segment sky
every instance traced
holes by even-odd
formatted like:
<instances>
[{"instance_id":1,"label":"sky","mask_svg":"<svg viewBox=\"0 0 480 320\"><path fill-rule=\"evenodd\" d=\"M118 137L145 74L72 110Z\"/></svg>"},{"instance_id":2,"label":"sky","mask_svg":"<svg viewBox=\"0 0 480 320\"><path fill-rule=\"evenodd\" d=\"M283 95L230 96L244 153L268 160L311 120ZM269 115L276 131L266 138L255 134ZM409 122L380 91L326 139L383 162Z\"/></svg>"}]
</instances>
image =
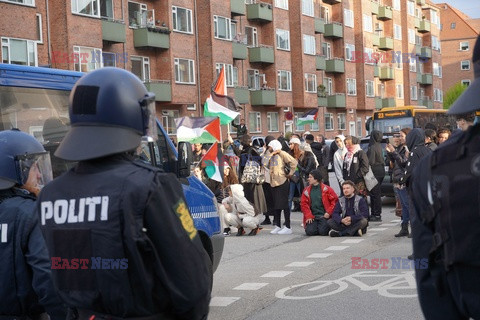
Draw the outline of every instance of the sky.
<instances>
[{"instance_id":1,"label":"sky","mask_svg":"<svg viewBox=\"0 0 480 320\"><path fill-rule=\"evenodd\" d=\"M476 0L433 0L434 3L447 3L459 10L463 12L472 18L480 18L480 1Z\"/></svg>"}]
</instances>

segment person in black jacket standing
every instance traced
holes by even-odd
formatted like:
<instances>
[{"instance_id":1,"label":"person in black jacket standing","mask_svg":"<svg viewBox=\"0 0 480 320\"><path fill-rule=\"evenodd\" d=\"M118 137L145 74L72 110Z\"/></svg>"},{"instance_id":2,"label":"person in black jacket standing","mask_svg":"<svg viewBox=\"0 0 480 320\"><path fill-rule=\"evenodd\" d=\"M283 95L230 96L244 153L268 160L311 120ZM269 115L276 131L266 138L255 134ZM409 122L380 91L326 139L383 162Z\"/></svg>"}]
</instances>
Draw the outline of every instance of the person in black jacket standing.
<instances>
[{"instance_id":1,"label":"person in black jacket standing","mask_svg":"<svg viewBox=\"0 0 480 320\"><path fill-rule=\"evenodd\" d=\"M0 131L0 262L0 318L19 319L39 319L46 317L45 312L49 313L50 319L66 319L66 309L62 304L55 291L51 276L51 266L46 245L39 226L39 222L35 210L35 203L36 197L42 186L50 181L52 177L50 161L48 154L40 143L33 137L17 130Z\"/></svg>"},{"instance_id":2,"label":"person in black jacket standing","mask_svg":"<svg viewBox=\"0 0 480 320\"><path fill-rule=\"evenodd\" d=\"M141 319L173 318L178 319L207 319L212 281L211 262L202 244L185 201L181 184L175 176L136 159L135 154L141 143L142 136L157 137L155 121L154 94L148 92L142 82L130 72L115 68L103 68L86 74L77 82L70 95L69 112L72 126L56 151L56 156L66 160L79 161L75 167L46 186L39 196L37 209L52 262L54 283L61 299L81 319L116 319L120 318Z\"/></svg>"},{"instance_id":3,"label":"person in black jacket standing","mask_svg":"<svg viewBox=\"0 0 480 320\"><path fill-rule=\"evenodd\" d=\"M237 134L237 139L241 139L242 136L246 135L248 131L247 128L245 124L245 120L243 119L241 119L239 124L238 125L234 123L234 121L231 122L232 126L236 128Z\"/></svg>"},{"instance_id":4,"label":"person in black jacket standing","mask_svg":"<svg viewBox=\"0 0 480 320\"><path fill-rule=\"evenodd\" d=\"M371 133L367 154L370 166L374 175L378 182L378 184L370 191L371 207L371 212L370 221L381 221L382 206L381 191L381 185L383 180L385 176L385 161L382 147L381 142L383 136L381 132L377 130L373 130Z\"/></svg>"}]
</instances>

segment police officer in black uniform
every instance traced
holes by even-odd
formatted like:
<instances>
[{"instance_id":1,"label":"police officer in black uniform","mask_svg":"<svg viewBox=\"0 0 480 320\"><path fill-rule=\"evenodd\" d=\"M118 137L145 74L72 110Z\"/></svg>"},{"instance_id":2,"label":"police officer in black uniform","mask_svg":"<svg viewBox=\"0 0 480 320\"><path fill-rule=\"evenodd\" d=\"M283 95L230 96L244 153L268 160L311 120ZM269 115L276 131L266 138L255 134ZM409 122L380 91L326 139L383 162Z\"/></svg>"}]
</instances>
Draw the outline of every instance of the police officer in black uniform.
<instances>
[{"instance_id":1,"label":"police officer in black uniform","mask_svg":"<svg viewBox=\"0 0 480 320\"><path fill-rule=\"evenodd\" d=\"M36 194L44 184L51 180L51 171L48 154L37 140L33 137L17 130L0 131L0 282L0 319L45 319L47 311L52 319L65 319L66 311L55 292L51 277L50 262L46 246L35 211Z\"/></svg>"},{"instance_id":2,"label":"police officer in black uniform","mask_svg":"<svg viewBox=\"0 0 480 320\"><path fill-rule=\"evenodd\" d=\"M416 269L418 293L422 309L426 319L480 319L480 142L480 124L476 124L465 131L453 136L420 162L413 174L412 196L413 200L412 225L414 257L417 261L428 259L428 269ZM447 113L455 115L480 110L480 40L477 40L473 57L476 79L456 101Z\"/></svg>"},{"instance_id":3,"label":"police officer in black uniform","mask_svg":"<svg viewBox=\"0 0 480 320\"><path fill-rule=\"evenodd\" d=\"M211 263L198 234L185 202L181 184L174 175L134 159L134 153L141 143L141 136L156 137L154 97L136 76L124 70L115 68L103 68L84 75L76 84L70 96L69 109L71 127L55 154L59 158L79 162L75 167L46 186L40 195L37 208L51 258L54 282L61 298L81 319L202 319L207 318L212 280Z\"/></svg>"}]
</instances>

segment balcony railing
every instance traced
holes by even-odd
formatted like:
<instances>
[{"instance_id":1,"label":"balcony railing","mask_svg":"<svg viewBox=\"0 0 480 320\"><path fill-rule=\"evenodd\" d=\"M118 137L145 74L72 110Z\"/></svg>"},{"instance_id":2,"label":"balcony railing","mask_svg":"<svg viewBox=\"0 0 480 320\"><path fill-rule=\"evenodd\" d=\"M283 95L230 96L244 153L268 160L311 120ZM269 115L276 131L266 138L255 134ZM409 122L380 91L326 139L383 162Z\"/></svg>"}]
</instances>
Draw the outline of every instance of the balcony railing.
<instances>
[{"instance_id":1,"label":"balcony railing","mask_svg":"<svg viewBox=\"0 0 480 320\"><path fill-rule=\"evenodd\" d=\"M133 30L134 44L135 47L147 47L158 48L169 49L170 35L169 37L170 32L167 28L151 27L143 27Z\"/></svg>"},{"instance_id":2,"label":"balcony railing","mask_svg":"<svg viewBox=\"0 0 480 320\"><path fill-rule=\"evenodd\" d=\"M333 22L329 23L326 23L325 26L325 30L324 37L327 38L343 38L343 26L341 23L337 22Z\"/></svg>"},{"instance_id":3,"label":"balcony railing","mask_svg":"<svg viewBox=\"0 0 480 320\"><path fill-rule=\"evenodd\" d=\"M326 60L326 67L325 71L327 72L334 73L344 73L345 71L345 63L344 59L340 58L332 58L334 59L330 59Z\"/></svg>"},{"instance_id":4,"label":"balcony railing","mask_svg":"<svg viewBox=\"0 0 480 320\"><path fill-rule=\"evenodd\" d=\"M317 34L321 34L325 33L325 23L324 19L320 18L315 18L315 33Z\"/></svg>"},{"instance_id":5,"label":"balcony railing","mask_svg":"<svg viewBox=\"0 0 480 320\"><path fill-rule=\"evenodd\" d=\"M431 73L427 73L421 74L422 73L417 73L417 82L421 84L422 85L432 85L433 83L433 77Z\"/></svg>"},{"instance_id":6,"label":"balcony railing","mask_svg":"<svg viewBox=\"0 0 480 320\"><path fill-rule=\"evenodd\" d=\"M396 103L395 98L383 98L381 99L382 101L382 106L383 108L390 107L395 107L396 105Z\"/></svg>"},{"instance_id":7,"label":"balcony railing","mask_svg":"<svg viewBox=\"0 0 480 320\"><path fill-rule=\"evenodd\" d=\"M147 91L155 93L155 101L159 101L168 102L172 100L172 92L171 94L172 89L170 81L164 80L148 80L145 82L145 86L147 89Z\"/></svg>"},{"instance_id":8,"label":"balcony railing","mask_svg":"<svg viewBox=\"0 0 480 320\"><path fill-rule=\"evenodd\" d=\"M241 42L232 41L232 49L233 59L242 60L246 60L248 57L248 49L247 45Z\"/></svg>"},{"instance_id":9,"label":"balcony railing","mask_svg":"<svg viewBox=\"0 0 480 320\"><path fill-rule=\"evenodd\" d=\"M328 99L327 103L327 107L330 108L346 108L346 99L345 94L341 93L339 93L337 94L330 95L326 98Z\"/></svg>"},{"instance_id":10,"label":"balcony railing","mask_svg":"<svg viewBox=\"0 0 480 320\"><path fill-rule=\"evenodd\" d=\"M434 104L430 97L425 97L418 99L418 105L420 106L424 106L430 109L433 109L434 105Z\"/></svg>"},{"instance_id":11,"label":"balcony railing","mask_svg":"<svg viewBox=\"0 0 480 320\"><path fill-rule=\"evenodd\" d=\"M394 46L393 41L393 39L389 37L380 37L379 44L378 48L382 50L393 50Z\"/></svg>"},{"instance_id":12,"label":"balcony railing","mask_svg":"<svg viewBox=\"0 0 480 320\"><path fill-rule=\"evenodd\" d=\"M378 15L379 13L379 3L377 2L371 1L371 11L373 15Z\"/></svg>"},{"instance_id":13,"label":"balcony railing","mask_svg":"<svg viewBox=\"0 0 480 320\"><path fill-rule=\"evenodd\" d=\"M316 70L325 70L326 68L326 57L322 55L317 55L316 58Z\"/></svg>"},{"instance_id":14,"label":"balcony railing","mask_svg":"<svg viewBox=\"0 0 480 320\"><path fill-rule=\"evenodd\" d=\"M268 88L268 89L255 90L251 90L250 93L250 98L251 104L252 106L265 105L276 105L276 93L275 89Z\"/></svg>"},{"instance_id":15,"label":"balcony railing","mask_svg":"<svg viewBox=\"0 0 480 320\"><path fill-rule=\"evenodd\" d=\"M338 4L342 2L341 0L323 0L323 4L324 3L332 5Z\"/></svg>"},{"instance_id":16,"label":"balcony railing","mask_svg":"<svg viewBox=\"0 0 480 320\"><path fill-rule=\"evenodd\" d=\"M252 63L267 63L269 64L274 63L274 51L273 47L269 46L261 45L258 47L252 47L248 48L249 52L249 61Z\"/></svg>"},{"instance_id":17,"label":"balcony railing","mask_svg":"<svg viewBox=\"0 0 480 320\"><path fill-rule=\"evenodd\" d=\"M377 19L382 21L391 20L393 19L393 12L391 7L385 6L380 6L379 8L379 12L377 16Z\"/></svg>"},{"instance_id":18,"label":"balcony railing","mask_svg":"<svg viewBox=\"0 0 480 320\"><path fill-rule=\"evenodd\" d=\"M426 33L431 31L431 25L430 21L424 19L423 18L420 22L418 30L419 33Z\"/></svg>"},{"instance_id":19,"label":"balcony railing","mask_svg":"<svg viewBox=\"0 0 480 320\"><path fill-rule=\"evenodd\" d=\"M102 20L102 40L111 42L116 43L125 43L126 41L126 31L125 24L123 21L111 20Z\"/></svg>"},{"instance_id":20,"label":"balcony railing","mask_svg":"<svg viewBox=\"0 0 480 320\"><path fill-rule=\"evenodd\" d=\"M250 93L248 87L235 87L235 100L240 104L248 104L250 101Z\"/></svg>"},{"instance_id":21,"label":"balcony railing","mask_svg":"<svg viewBox=\"0 0 480 320\"><path fill-rule=\"evenodd\" d=\"M390 67L387 67L383 66L385 67L380 67L379 72L379 79L382 80L393 80L394 78L395 72L394 74L394 69Z\"/></svg>"},{"instance_id":22,"label":"balcony railing","mask_svg":"<svg viewBox=\"0 0 480 320\"><path fill-rule=\"evenodd\" d=\"M246 14L246 8L245 1L243 0L230 0L231 8L231 12L232 16L245 16Z\"/></svg>"},{"instance_id":23,"label":"balcony railing","mask_svg":"<svg viewBox=\"0 0 480 320\"><path fill-rule=\"evenodd\" d=\"M328 105L328 97L326 96L318 96L317 101L317 105L320 107L327 107Z\"/></svg>"},{"instance_id":24,"label":"balcony railing","mask_svg":"<svg viewBox=\"0 0 480 320\"><path fill-rule=\"evenodd\" d=\"M257 2L259 3L249 4L246 5L247 9L247 19L250 20L255 20L263 22L269 22L273 21L273 14L272 5L267 3L261 2Z\"/></svg>"},{"instance_id":25,"label":"balcony railing","mask_svg":"<svg viewBox=\"0 0 480 320\"><path fill-rule=\"evenodd\" d=\"M421 47L421 51L420 56L421 57L425 59L429 59L432 58L432 49L430 47L424 46L425 47Z\"/></svg>"}]
</instances>

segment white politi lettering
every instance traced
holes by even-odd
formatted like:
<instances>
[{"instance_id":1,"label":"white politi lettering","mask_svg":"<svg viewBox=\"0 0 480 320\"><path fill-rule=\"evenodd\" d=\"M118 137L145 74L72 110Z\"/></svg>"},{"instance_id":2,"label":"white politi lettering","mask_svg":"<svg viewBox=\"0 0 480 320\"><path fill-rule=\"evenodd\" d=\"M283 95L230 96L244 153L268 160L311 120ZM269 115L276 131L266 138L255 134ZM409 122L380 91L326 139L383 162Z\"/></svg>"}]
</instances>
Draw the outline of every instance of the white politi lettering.
<instances>
[{"instance_id":1,"label":"white politi lettering","mask_svg":"<svg viewBox=\"0 0 480 320\"><path fill-rule=\"evenodd\" d=\"M2 243L6 243L7 241L8 224L0 224L0 242Z\"/></svg>"},{"instance_id":2,"label":"white politi lettering","mask_svg":"<svg viewBox=\"0 0 480 320\"><path fill-rule=\"evenodd\" d=\"M78 218L78 222L84 222L85 210L85 198L81 198L80 200L79 198L79 207Z\"/></svg>"},{"instance_id":3,"label":"white politi lettering","mask_svg":"<svg viewBox=\"0 0 480 320\"><path fill-rule=\"evenodd\" d=\"M63 199L56 200L55 202L49 201L45 201L41 203L41 221L42 225L45 225L47 220L53 219L56 224L75 223L92 222L97 220L104 221L108 221L108 216L109 196L98 196L96 197L88 197L84 198L67 200ZM87 220L85 220L85 214L87 214Z\"/></svg>"},{"instance_id":4,"label":"white politi lettering","mask_svg":"<svg viewBox=\"0 0 480 320\"><path fill-rule=\"evenodd\" d=\"M86 198L86 204L88 207L88 221L95 221L96 210L95 209L96 205L101 203L101 197L92 197L90 198Z\"/></svg>"},{"instance_id":5,"label":"white politi lettering","mask_svg":"<svg viewBox=\"0 0 480 320\"><path fill-rule=\"evenodd\" d=\"M41 221L42 225L45 225L47 219L49 219L53 218L53 203L50 201L43 201L45 202L41 202Z\"/></svg>"},{"instance_id":6,"label":"white politi lettering","mask_svg":"<svg viewBox=\"0 0 480 320\"><path fill-rule=\"evenodd\" d=\"M75 211L75 207L76 201L73 199L69 201L69 208L68 219L68 223L74 223L78 222L78 213L77 215Z\"/></svg>"},{"instance_id":7,"label":"white politi lettering","mask_svg":"<svg viewBox=\"0 0 480 320\"><path fill-rule=\"evenodd\" d=\"M54 204L54 219L56 224L63 224L67 221L68 213L69 202L66 200L56 200Z\"/></svg>"},{"instance_id":8,"label":"white politi lettering","mask_svg":"<svg viewBox=\"0 0 480 320\"><path fill-rule=\"evenodd\" d=\"M108 210L109 198L108 196L104 196L102 197L101 208L101 220L103 221L107 221L108 219Z\"/></svg>"}]
</instances>

